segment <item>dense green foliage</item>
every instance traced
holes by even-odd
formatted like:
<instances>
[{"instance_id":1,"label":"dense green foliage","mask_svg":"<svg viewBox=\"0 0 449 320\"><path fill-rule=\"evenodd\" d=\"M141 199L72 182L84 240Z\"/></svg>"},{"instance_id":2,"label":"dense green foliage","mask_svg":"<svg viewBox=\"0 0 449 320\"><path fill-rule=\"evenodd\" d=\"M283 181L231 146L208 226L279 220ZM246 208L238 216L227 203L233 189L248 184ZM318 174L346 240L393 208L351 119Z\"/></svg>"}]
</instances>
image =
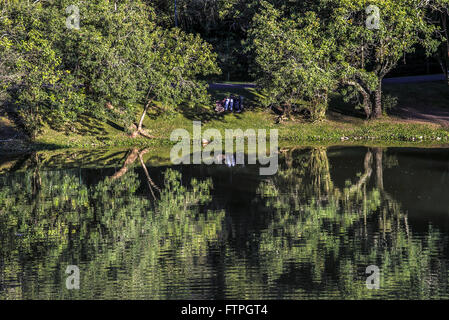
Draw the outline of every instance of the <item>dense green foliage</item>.
<instances>
[{"instance_id":1,"label":"dense green foliage","mask_svg":"<svg viewBox=\"0 0 449 320\"><path fill-rule=\"evenodd\" d=\"M324 119L327 106L329 91L335 89L337 84L337 73L336 60L332 57L336 42L334 38L322 36L326 33L320 20L314 12L307 12L304 16L300 16L295 19L285 19L280 12L266 2L263 12L254 17L254 25L249 34L255 54L256 71L258 84L266 90L267 103L277 105L281 103L286 105L286 111L290 112L292 105L301 104L301 100L305 100L306 108L310 111L312 120Z\"/></svg>"},{"instance_id":2,"label":"dense green foliage","mask_svg":"<svg viewBox=\"0 0 449 320\"><path fill-rule=\"evenodd\" d=\"M293 110L304 113L312 120L324 119L330 95L337 90L357 108L363 108L367 118L379 118L384 113L388 98L382 96L382 80L408 54L412 54L418 48L436 57L446 75L449 58L447 28L449 4L447 0L420 1L416 0L385 1L349 0L294 1L276 0L216 0L210 1L178 0L175 17L174 2L140 0L116 1L100 0L88 1L51 0L43 2L6 1L0 2L0 97L3 107L16 114L27 131L34 136L47 125L60 131L73 131L80 114L115 123L129 133L152 137L142 126L149 108L157 108L159 114L186 107L212 105L205 82L222 73L225 78L255 79L266 98L263 105L279 107L289 116ZM73 23L73 11L66 9L77 5L80 17L80 28L69 28L67 23Z\"/></svg>"},{"instance_id":3,"label":"dense green foliage","mask_svg":"<svg viewBox=\"0 0 449 320\"><path fill-rule=\"evenodd\" d=\"M68 28L66 24L68 17L65 8L76 4L66 0L56 0L47 2L28 3L14 2L2 8L1 30L3 35L0 44L6 60L4 71L6 75L14 74L1 82L14 92L12 102L30 133L35 134L45 122L53 126L62 125L75 120L78 115L86 112L95 117L110 117L122 122L127 129L135 120L136 105L150 106L156 101L168 107L174 107L185 103L191 106L208 100L207 88L197 77L219 72L212 49L197 36L185 33L178 29L164 29L157 26L152 7L137 0L116 4L106 0L98 0L78 3L80 14L80 29Z\"/></svg>"},{"instance_id":4,"label":"dense green foliage","mask_svg":"<svg viewBox=\"0 0 449 320\"><path fill-rule=\"evenodd\" d=\"M358 92L363 95L363 106L367 117L379 118L382 114L382 80L397 64L404 55L414 51L417 45L421 45L430 53L435 51L439 42L431 37L435 31L435 25L427 22L426 17L428 4L413 0L402 0L400 1L339 1L338 6L332 18L332 28L338 35L338 43L345 48L341 51L345 54L343 68L349 69L343 76L343 84L354 85ZM378 22L378 28L370 29L368 25L375 22L365 15L360 15L369 5L375 5L379 13Z\"/></svg>"},{"instance_id":5,"label":"dense green foliage","mask_svg":"<svg viewBox=\"0 0 449 320\"><path fill-rule=\"evenodd\" d=\"M441 41L438 49L434 55L443 73L445 74L447 83L449 85L449 0L438 0L430 3L428 17L430 21L438 26L436 32L436 38Z\"/></svg>"},{"instance_id":6,"label":"dense green foliage","mask_svg":"<svg viewBox=\"0 0 449 320\"><path fill-rule=\"evenodd\" d=\"M2 83L3 91L6 87L11 93L13 102L17 107L17 112L21 117L24 125L32 135L46 122L60 124L67 121L73 121L79 113L84 111L82 104L84 97L83 90L76 90L77 82L67 69L63 67L62 58L58 53L56 48L48 37L49 32L45 30L46 25L42 18L46 14L40 4L32 7L23 2L14 2L1 10L0 28L2 35L0 42L0 52L2 52Z\"/></svg>"},{"instance_id":7,"label":"dense green foliage","mask_svg":"<svg viewBox=\"0 0 449 320\"><path fill-rule=\"evenodd\" d=\"M347 1L343 0L321 1L292 1L274 0L258 1L226 0L204 1L180 0L177 12L178 23L186 30L196 31L213 44L219 55L219 62L226 76L241 71L237 78L243 80L250 70L254 80L266 90L270 98L267 103L282 107L289 114L292 104L300 111L306 109L314 119L323 118L327 102L327 93L334 90L338 83L342 93L358 107L363 109L368 118L379 118L385 111L381 84L383 79L407 55L413 54L417 48L424 48L427 54L437 57L443 71L447 74L449 54L447 48L447 16L449 5L447 0L419 1L412 0L402 1ZM174 23L174 3L161 2L156 6L164 24ZM369 25L375 23L378 8L378 27L370 29ZM377 9L368 8L375 5Z\"/></svg>"},{"instance_id":8,"label":"dense green foliage","mask_svg":"<svg viewBox=\"0 0 449 320\"><path fill-rule=\"evenodd\" d=\"M381 84L384 77L393 69L404 54L412 52L419 43L430 52L434 52L439 42L431 37L435 32L435 25L426 22L427 7L420 2L415 0L393 1L349 1L319 1L313 6L298 4L293 10L277 9L263 0L264 7L261 14L256 15L250 34L253 38L257 75L262 87L267 88L273 99L290 104L299 98L308 100L312 118L324 118L327 100L327 92L335 90L336 86L353 86L363 98L363 107L368 117L379 118L382 114L382 91ZM378 17L374 16L374 11L378 9ZM369 11L369 5L376 6Z\"/></svg>"}]
</instances>

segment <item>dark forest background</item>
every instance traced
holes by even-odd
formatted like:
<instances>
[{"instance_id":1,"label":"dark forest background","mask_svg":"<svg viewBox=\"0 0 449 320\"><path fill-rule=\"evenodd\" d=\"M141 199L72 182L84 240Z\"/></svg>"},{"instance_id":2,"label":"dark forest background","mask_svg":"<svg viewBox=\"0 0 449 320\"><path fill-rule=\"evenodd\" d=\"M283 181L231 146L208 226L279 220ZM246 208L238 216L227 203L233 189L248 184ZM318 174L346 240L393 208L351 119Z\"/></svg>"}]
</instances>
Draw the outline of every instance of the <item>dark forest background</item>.
<instances>
[{"instance_id":1,"label":"dark forest background","mask_svg":"<svg viewBox=\"0 0 449 320\"><path fill-rule=\"evenodd\" d=\"M247 32L251 26L254 15L259 11L261 6L260 1L254 0L150 0L151 5L157 10L158 20L162 26L169 28L176 25L187 32L199 33L204 40L212 44L219 57L219 65L223 72L215 79L225 81L253 81L251 52L246 51ZM423 75L442 73L441 58L446 48L441 48L435 55L428 57L423 47L416 47L414 53L406 54L390 73L390 77ZM271 3L285 11L294 11L297 6L296 0L270 0ZM439 13L429 14L434 23L439 25L447 31L447 15ZM314 1L306 0L301 4Z\"/></svg>"}]
</instances>

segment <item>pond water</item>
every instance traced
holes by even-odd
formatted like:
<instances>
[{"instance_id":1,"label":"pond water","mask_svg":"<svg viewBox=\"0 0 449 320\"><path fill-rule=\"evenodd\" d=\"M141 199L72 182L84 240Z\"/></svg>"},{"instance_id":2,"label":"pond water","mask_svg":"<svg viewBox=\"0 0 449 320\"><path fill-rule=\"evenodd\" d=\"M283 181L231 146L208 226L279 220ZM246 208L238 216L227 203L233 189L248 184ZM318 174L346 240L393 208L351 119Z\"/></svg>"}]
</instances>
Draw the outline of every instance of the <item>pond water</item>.
<instances>
[{"instance_id":1,"label":"pond water","mask_svg":"<svg viewBox=\"0 0 449 320\"><path fill-rule=\"evenodd\" d=\"M258 166L194 165L171 166L149 160L154 154L133 149L109 153L111 162L99 151L91 156L84 152L80 161L70 162L70 150L63 155L41 153L8 157L0 156L0 299L369 299L416 298L447 299L449 295L449 149L371 148L363 147L299 148L282 150L278 174L271 176L260 176ZM75 264L80 272L79 290L66 289L66 267ZM367 288L367 266L378 266L380 273L378 289Z\"/></svg>"}]
</instances>

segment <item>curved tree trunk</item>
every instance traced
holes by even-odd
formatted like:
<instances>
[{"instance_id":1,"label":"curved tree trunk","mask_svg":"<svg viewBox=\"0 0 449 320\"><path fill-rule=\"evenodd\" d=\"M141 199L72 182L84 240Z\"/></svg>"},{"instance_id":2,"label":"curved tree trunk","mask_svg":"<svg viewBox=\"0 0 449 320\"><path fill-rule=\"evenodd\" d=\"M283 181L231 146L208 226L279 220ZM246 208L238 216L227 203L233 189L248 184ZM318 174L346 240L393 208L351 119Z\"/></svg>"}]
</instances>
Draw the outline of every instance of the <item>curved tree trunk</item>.
<instances>
[{"instance_id":1,"label":"curved tree trunk","mask_svg":"<svg viewBox=\"0 0 449 320\"><path fill-rule=\"evenodd\" d=\"M155 138L155 137L151 135L143 129L143 122L148 111L150 107L153 100L154 99L150 99L147 103L142 114L139 122L137 126L137 131L131 136L136 137L138 133L140 135L150 139Z\"/></svg>"},{"instance_id":2,"label":"curved tree trunk","mask_svg":"<svg viewBox=\"0 0 449 320\"><path fill-rule=\"evenodd\" d=\"M362 190L362 187L366 185L370 179L372 174L372 168L373 156L371 150L368 149L364 159L364 165L365 173L362 175L357 183L350 187L349 192L350 193L358 192L358 191ZM364 196L366 197L366 193Z\"/></svg>"},{"instance_id":3,"label":"curved tree trunk","mask_svg":"<svg viewBox=\"0 0 449 320\"><path fill-rule=\"evenodd\" d=\"M154 200L156 200L156 198L153 189L154 187L159 193L160 195L161 191L158 186L154 183L150 176L147 168L143 159L143 153L140 153L139 156L140 162L145 174L147 178L147 183ZM147 149L144 151L146 152L149 150Z\"/></svg>"},{"instance_id":4,"label":"curved tree trunk","mask_svg":"<svg viewBox=\"0 0 449 320\"><path fill-rule=\"evenodd\" d=\"M345 82L347 85L354 86L357 90L362 96L363 100L362 104L367 118L368 119L371 117L372 111L372 106L370 96L367 91L367 90L364 89L362 85L355 81L347 81Z\"/></svg>"},{"instance_id":5,"label":"curved tree trunk","mask_svg":"<svg viewBox=\"0 0 449 320\"><path fill-rule=\"evenodd\" d=\"M121 169L114 174L114 175L110 178L114 180L119 178L123 176L128 170L130 165L135 162L139 154L139 150L136 148L135 148L131 150L126 158L124 164Z\"/></svg>"},{"instance_id":6,"label":"curved tree trunk","mask_svg":"<svg viewBox=\"0 0 449 320\"><path fill-rule=\"evenodd\" d=\"M140 119L137 129L140 132L142 129L144 119L151 103L151 100L150 100L145 107Z\"/></svg>"}]
</instances>

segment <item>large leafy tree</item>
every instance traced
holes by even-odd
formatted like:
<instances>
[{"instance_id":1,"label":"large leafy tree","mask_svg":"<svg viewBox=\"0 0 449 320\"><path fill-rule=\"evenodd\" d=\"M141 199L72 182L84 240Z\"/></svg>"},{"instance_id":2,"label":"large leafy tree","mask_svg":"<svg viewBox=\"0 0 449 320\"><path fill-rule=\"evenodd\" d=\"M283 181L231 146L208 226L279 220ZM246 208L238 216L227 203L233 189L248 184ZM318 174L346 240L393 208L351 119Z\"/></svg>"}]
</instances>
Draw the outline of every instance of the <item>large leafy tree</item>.
<instances>
[{"instance_id":1,"label":"large leafy tree","mask_svg":"<svg viewBox=\"0 0 449 320\"><path fill-rule=\"evenodd\" d=\"M66 122L75 120L77 114L84 111L83 106L84 96L82 90L77 90L75 78L70 74L70 70L64 69L61 58L57 53L52 43L47 36L43 22L45 11L41 3L28 4L20 2L11 2L2 7L2 17L0 21L0 50L1 54L0 73L1 86L11 93L13 106L20 117L24 126L33 137L45 122L60 126Z\"/></svg>"},{"instance_id":2,"label":"large leafy tree","mask_svg":"<svg viewBox=\"0 0 449 320\"><path fill-rule=\"evenodd\" d=\"M101 0L85 1L54 0L35 4L19 4L8 10L7 19L2 19L1 24L7 31L0 45L20 57L10 60L20 76L9 82L11 87L28 88L20 91L15 100L20 103L20 110L30 110L31 116L24 117L29 127L36 132L45 121L51 124L55 114L62 117L65 122L76 120L76 116L86 112L97 118L113 118L129 129L134 122L139 106L145 106L142 115L134 127L145 136L142 126L146 111L157 102L171 108L184 104L193 105L209 101L206 84L197 79L219 71L212 48L199 37L174 29L164 29L156 25L156 18L152 7L140 0L132 0L124 2ZM65 9L75 5L79 10L80 28L68 28L67 22L69 15Z\"/></svg>"},{"instance_id":3,"label":"large leafy tree","mask_svg":"<svg viewBox=\"0 0 449 320\"><path fill-rule=\"evenodd\" d=\"M219 72L211 46L204 42L200 37L185 33L177 29L164 29L157 26L154 10L148 5L139 0L135 0L117 3L104 0L95 0L88 3L80 3L81 19L80 30L65 31L65 36L56 38L65 58L64 62L82 80L87 92L93 101L93 105L90 109L101 116L105 111L126 123L127 127L133 123L137 105L144 105L144 110L137 124L138 132L144 134L142 126L146 111L157 102L173 108L183 103L196 104L209 101L205 83L198 80L198 76L204 76ZM52 7L55 17L60 11L59 7L69 5L69 1L62 0L61 5Z\"/></svg>"},{"instance_id":4,"label":"large leafy tree","mask_svg":"<svg viewBox=\"0 0 449 320\"><path fill-rule=\"evenodd\" d=\"M316 12L307 12L303 15L284 15L282 11L276 8L267 2L263 2L263 10L254 17L252 28L249 32L251 47L254 51L255 57L255 74L259 86L266 90L267 104L283 104L288 114L292 105L304 105L309 110L313 120L319 120L324 118L330 90L335 89L337 84L337 78L336 71L338 67L338 56L335 56L335 40L332 35L326 35L325 27Z\"/></svg>"},{"instance_id":5,"label":"large leafy tree","mask_svg":"<svg viewBox=\"0 0 449 320\"><path fill-rule=\"evenodd\" d=\"M382 116L382 80L397 64L405 54L413 52L418 44L424 46L429 54L436 50L439 42L432 37L435 31L435 26L427 21L426 16L429 1L406 0L376 1L359 0L355 1L343 0L323 1L324 6L329 9L330 13L325 23L338 40L340 51L344 53L344 63L342 67L342 83L353 86L363 97L363 107L368 118L378 118Z\"/></svg>"},{"instance_id":6,"label":"large leafy tree","mask_svg":"<svg viewBox=\"0 0 449 320\"><path fill-rule=\"evenodd\" d=\"M426 19L430 1L404 0L395 1L337 0L311 2L304 2L285 5L274 2L275 6L261 2L263 10L254 17L250 34L253 38L256 65L262 86L267 87L275 99L285 101L286 97L272 92L297 93L308 101L313 96L320 96L317 92L332 90L334 82L329 80L331 76L343 86L355 88L356 92L363 97L363 108L368 118L378 118L382 116L382 80L396 65L405 54L413 52L418 44L424 46L429 54L435 51L440 42L434 37L437 27Z\"/></svg>"}]
</instances>

